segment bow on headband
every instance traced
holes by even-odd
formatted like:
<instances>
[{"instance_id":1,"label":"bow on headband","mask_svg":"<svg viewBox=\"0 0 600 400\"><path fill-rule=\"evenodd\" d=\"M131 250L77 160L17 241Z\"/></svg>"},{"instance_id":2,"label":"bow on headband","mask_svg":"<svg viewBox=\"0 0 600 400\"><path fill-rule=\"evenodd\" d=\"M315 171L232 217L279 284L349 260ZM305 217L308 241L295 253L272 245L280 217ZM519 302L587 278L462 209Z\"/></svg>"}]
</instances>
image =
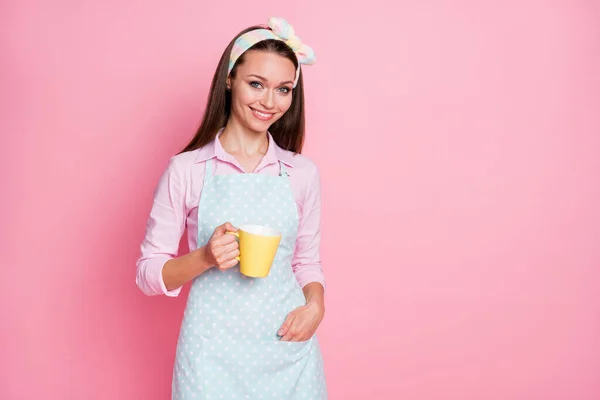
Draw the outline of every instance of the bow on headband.
<instances>
[{"instance_id":1,"label":"bow on headband","mask_svg":"<svg viewBox=\"0 0 600 400\"><path fill-rule=\"evenodd\" d=\"M295 35L293 27L285 20L279 17L271 17L268 21L268 25L270 29L259 29L248 32L242 35L236 40L232 49L229 64L228 73L230 73L239 57L250 48L260 41L271 39L283 41L294 51L298 61L298 66L293 87L296 87L300 71L300 64L310 65L316 63L316 57L314 51L310 47L303 43L299 37Z\"/></svg>"}]
</instances>

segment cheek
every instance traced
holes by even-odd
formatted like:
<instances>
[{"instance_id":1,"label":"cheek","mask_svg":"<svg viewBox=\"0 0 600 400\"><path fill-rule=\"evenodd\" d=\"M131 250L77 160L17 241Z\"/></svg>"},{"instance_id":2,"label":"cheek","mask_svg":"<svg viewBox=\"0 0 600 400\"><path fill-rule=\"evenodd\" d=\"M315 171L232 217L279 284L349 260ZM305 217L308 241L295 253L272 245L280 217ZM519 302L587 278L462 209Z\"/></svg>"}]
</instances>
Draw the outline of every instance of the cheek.
<instances>
[{"instance_id":1,"label":"cheek","mask_svg":"<svg viewBox=\"0 0 600 400\"><path fill-rule=\"evenodd\" d=\"M255 101L256 101L256 97L252 91L243 89L239 89L233 94L233 98L232 101L237 104L241 106L249 105Z\"/></svg>"},{"instance_id":2,"label":"cheek","mask_svg":"<svg viewBox=\"0 0 600 400\"><path fill-rule=\"evenodd\" d=\"M286 96L281 96L278 101L278 108L283 112L285 112L290 108L292 100L292 96L290 92L290 94Z\"/></svg>"}]
</instances>

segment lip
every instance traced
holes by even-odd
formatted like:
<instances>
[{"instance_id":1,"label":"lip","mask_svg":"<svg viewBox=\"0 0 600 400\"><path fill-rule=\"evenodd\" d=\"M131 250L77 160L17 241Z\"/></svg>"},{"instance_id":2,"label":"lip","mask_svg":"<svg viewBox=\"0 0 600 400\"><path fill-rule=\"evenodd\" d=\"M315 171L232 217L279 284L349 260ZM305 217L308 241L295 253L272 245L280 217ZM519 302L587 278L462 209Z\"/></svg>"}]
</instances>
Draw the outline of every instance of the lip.
<instances>
[{"instance_id":1,"label":"lip","mask_svg":"<svg viewBox=\"0 0 600 400\"><path fill-rule=\"evenodd\" d=\"M248 107L252 110L252 114L258 119L262 121L268 121L272 119L274 115L274 113L267 112L259 110L257 110L251 107ZM268 116L257 114L259 113L265 114Z\"/></svg>"}]
</instances>

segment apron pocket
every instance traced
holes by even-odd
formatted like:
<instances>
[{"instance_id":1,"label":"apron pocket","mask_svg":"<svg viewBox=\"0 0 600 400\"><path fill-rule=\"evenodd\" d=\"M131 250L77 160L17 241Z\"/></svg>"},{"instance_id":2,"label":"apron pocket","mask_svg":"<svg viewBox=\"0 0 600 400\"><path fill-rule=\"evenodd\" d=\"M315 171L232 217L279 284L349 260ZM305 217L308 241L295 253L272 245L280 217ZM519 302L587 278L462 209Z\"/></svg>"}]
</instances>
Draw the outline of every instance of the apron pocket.
<instances>
[{"instance_id":1,"label":"apron pocket","mask_svg":"<svg viewBox=\"0 0 600 400\"><path fill-rule=\"evenodd\" d=\"M290 399L294 397L302 382L315 373L313 363L309 363L311 351L313 347L313 338L304 342L270 341L258 341L222 339L210 339L202 338L202 344L204 379L207 400L224 399L257 399L272 400Z\"/></svg>"}]
</instances>

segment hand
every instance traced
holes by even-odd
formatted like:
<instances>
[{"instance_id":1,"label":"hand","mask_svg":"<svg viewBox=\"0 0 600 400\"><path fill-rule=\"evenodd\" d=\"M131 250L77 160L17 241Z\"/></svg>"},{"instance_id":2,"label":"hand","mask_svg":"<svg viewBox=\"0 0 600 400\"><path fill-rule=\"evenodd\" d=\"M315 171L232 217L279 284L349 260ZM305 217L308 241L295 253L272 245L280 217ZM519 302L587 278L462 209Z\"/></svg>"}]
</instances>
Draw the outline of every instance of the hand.
<instances>
[{"instance_id":1,"label":"hand","mask_svg":"<svg viewBox=\"0 0 600 400\"><path fill-rule=\"evenodd\" d=\"M202 247L204 254L204 258L209 264L223 271L233 267L238 264L238 260L235 258L240 255L238 243L235 236L226 232L236 232L239 230L228 222L217 227L206 245Z\"/></svg>"},{"instance_id":2,"label":"hand","mask_svg":"<svg viewBox=\"0 0 600 400\"><path fill-rule=\"evenodd\" d=\"M278 333L282 341L288 341L297 342L309 340L313 335L324 317L324 309L316 302L310 302L303 306L299 307L290 312L281 327Z\"/></svg>"}]
</instances>

